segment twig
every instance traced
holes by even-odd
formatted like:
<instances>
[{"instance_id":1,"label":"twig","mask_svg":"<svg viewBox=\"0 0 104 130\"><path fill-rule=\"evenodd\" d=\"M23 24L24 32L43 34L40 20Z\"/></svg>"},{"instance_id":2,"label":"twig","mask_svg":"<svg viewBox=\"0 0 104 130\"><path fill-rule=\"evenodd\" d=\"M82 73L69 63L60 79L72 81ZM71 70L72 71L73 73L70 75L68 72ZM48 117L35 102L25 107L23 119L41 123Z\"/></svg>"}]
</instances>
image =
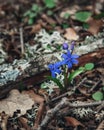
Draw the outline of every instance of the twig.
<instances>
[{"instance_id":1,"label":"twig","mask_svg":"<svg viewBox=\"0 0 104 130\"><path fill-rule=\"evenodd\" d=\"M9 116L4 113L1 113L1 119L2 119L0 128L3 130L7 130L7 125Z\"/></svg>"},{"instance_id":2,"label":"twig","mask_svg":"<svg viewBox=\"0 0 104 130\"><path fill-rule=\"evenodd\" d=\"M89 93L90 93L103 81L99 80L101 81L96 82L93 86L88 92Z\"/></svg>"},{"instance_id":3,"label":"twig","mask_svg":"<svg viewBox=\"0 0 104 130\"><path fill-rule=\"evenodd\" d=\"M95 130L104 130L104 119L99 125L97 129Z\"/></svg>"},{"instance_id":4,"label":"twig","mask_svg":"<svg viewBox=\"0 0 104 130\"><path fill-rule=\"evenodd\" d=\"M82 79L81 83L80 81L78 85L74 86L75 87L71 90L70 90L63 94L55 98L54 98L50 101L45 104L49 104L58 100L62 99L62 98L67 96L71 96L82 83L86 81L85 80L88 78L84 77L86 78Z\"/></svg>"},{"instance_id":5,"label":"twig","mask_svg":"<svg viewBox=\"0 0 104 130\"><path fill-rule=\"evenodd\" d=\"M57 105L55 106L56 107L48 111L45 117L39 127L38 130L42 130L46 128L48 124L58 111L64 107L67 106L67 98L63 98L61 102Z\"/></svg>"},{"instance_id":6,"label":"twig","mask_svg":"<svg viewBox=\"0 0 104 130\"><path fill-rule=\"evenodd\" d=\"M37 115L35 120L35 124L34 124L33 128L37 129L39 125L42 118L43 113L45 108L44 102L42 103L41 103L38 109Z\"/></svg>"},{"instance_id":7,"label":"twig","mask_svg":"<svg viewBox=\"0 0 104 130\"><path fill-rule=\"evenodd\" d=\"M38 129L39 130L41 130L46 129L46 128L48 124L60 110L61 109L67 107L71 108L86 107L90 107L99 105L103 103L104 103L104 101L98 101L89 103L85 103L81 104L83 103L79 104L81 103L77 104L74 104L69 102L67 98L63 98L59 104L58 104L52 109L48 111L45 117L41 123Z\"/></svg>"},{"instance_id":8,"label":"twig","mask_svg":"<svg viewBox=\"0 0 104 130\"><path fill-rule=\"evenodd\" d=\"M24 49L24 45L23 34L23 28L22 27L18 30L20 30L20 37L21 49L21 54L23 55L25 51Z\"/></svg>"}]
</instances>

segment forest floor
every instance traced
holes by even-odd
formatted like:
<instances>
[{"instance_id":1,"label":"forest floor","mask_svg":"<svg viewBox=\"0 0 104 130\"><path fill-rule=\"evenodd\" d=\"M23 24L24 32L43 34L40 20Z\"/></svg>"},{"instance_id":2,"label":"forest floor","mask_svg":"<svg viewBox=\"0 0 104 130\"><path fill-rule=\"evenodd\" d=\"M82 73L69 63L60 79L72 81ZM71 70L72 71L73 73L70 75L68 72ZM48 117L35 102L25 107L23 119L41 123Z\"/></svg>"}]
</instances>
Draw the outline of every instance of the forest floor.
<instances>
[{"instance_id":1,"label":"forest floor","mask_svg":"<svg viewBox=\"0 0 104 130\"><path fill-rule=\"evenodd\" d=\"M75 0L60 0L62 1L54 0L12 0L5 0L7 1L0 0L0 130L104 130L104 0L92 0L88 1L84 0L79 1ZM42 75L39 71L40 67L41 68L39 63L37 63L37 59L43 55L47 56L55 53L56 57L58 57L62 50L62 45L65 41L69 45L74 41L78 49L85 41L86 37L93 37L92 43L95 37L96 40L102 39L102 48L99 44L94 51L91 51L85 55L81 52L78 65L73 66L75 67L69 72L71 73L76 69L78 70L75 77L68 87L64 90L59 89L57 85L51 81L46 80L46 75L50 75L49 71L44 72L44 70ZM79 69L80 65L85 67L87 71L79 72L78 67ZM35 65L37 69L35 73L33 69ZM97 45L94 43L92 49ZM87 49L91 49L89 44ZM29 70L26 69L30 66ZM35 58L35 64L33 61ZM47 68L47 64L45 67Z\"/></svg>"}]
</instances>

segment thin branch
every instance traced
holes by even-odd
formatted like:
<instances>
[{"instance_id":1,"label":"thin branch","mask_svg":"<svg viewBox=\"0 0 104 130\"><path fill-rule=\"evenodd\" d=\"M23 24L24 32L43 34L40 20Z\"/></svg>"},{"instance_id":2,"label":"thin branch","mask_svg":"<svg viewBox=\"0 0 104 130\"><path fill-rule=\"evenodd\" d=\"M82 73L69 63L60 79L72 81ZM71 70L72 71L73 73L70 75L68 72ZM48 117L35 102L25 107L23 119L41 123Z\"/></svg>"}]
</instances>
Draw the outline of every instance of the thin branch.
<instances>
[{"instance_id":1,"label":"thin branch","mask_svg":"<svg viewBox=\"0 0 104 130\"><path fill-rule=\"evenodd\" d=\"M23 56L25 52L24 48L24 44L23 35L23 28L22 27L19 29L20 33L20 37L21 49L21 53Z\"/></svg>"},{"instance_id":2,"label":"thin branch","mask_svg":"<svg viewBox=\"0 0 104 130\"><path fill-rule=\"evenodd\" d=\"M69 109L72 108L87 107L91 107L99 105L103 103L104 103L104 101L99 101L87 103L85 102L86 103L73 104L75 103L70 103L67 98L63 98L60 103L55 106L54 108L48 111L45 117L38 128L38 130L41 130L46 129L46 128L49 123L55 116L62 108L69 107Z\"/></svg>"}]
</instances>

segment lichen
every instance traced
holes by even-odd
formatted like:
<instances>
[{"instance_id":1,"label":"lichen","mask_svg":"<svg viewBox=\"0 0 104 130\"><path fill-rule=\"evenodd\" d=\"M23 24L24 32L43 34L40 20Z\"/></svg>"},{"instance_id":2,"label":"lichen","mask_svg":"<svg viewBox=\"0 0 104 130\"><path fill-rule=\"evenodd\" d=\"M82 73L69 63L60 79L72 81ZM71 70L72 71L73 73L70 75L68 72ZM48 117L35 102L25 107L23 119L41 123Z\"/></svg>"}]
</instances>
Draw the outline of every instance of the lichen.
<instances>
[{"instance_id":1,"label":"lichen","mask_svg":"<svg viewBox=\"0 0 104 130\"><path fill-rule=\"evenodd\" d=\"M104 110L100 110L102 111L98 113L96 113L95 118L96 122L102 122L100 121L104 120Z\"/></svg>"},{"instance_id":2,"label":"lichen","mask_svg":"<svg viewBox=\"0 0 104 130\"><path fill-rule=\"evenodd\" d=\"M71 109L69 112L70 115L76 117L78 119L86 120L90 118L93 118L95 113L92 108L86 107L88 108L79 108ZM72 104L79 104L80 102L80 104L83 102L79 101L77 101Z\"/></svg>"},{"instance_id":3,"label":"lichen","mask_svg":"<svg viewBox=\"0 0 104 130\"><path fill-rule=\"evenodd\" d=\"M0 64L4 62L6 57L7 57L7 55L3 48L2 40L0 40Z\"/></svg>"},{"instance_id":4,"label":"lichen","mask_svg":"<svg viewBox=\"0 0 104 130\"><path fill-rule=\"evenodd\" d=\"M41 70L42 68L42 71L44 66L44 69L47 69L47 64L49 64L49 62L56 62L55 59L60 60L61 57L60 56L62 52L62 50L61 45L65 42L67 42L69 44L72 42L70 41L65 40L61 34L59 32L55 31L51 34L47 33L43 28L35 37L34 40L36 44L31 46L27 43L23 44L25 45L25 56L23 59L19 60L14 60L13 63L6 64L1 64L1 63L5 62L6 56L7 58L7 53L3 50L2 41L0 41L0 65L0 86L1 86L5 84L10 81L14 81L19 77L17 76L22 75L25 70L26 69L31 66L31 63L29 62L34 61L34 63L37 59L37 62L42 62L42 64L38 63L43 66L39 66ZM87 54L85 53L91 52L99 48L104 47L104 40L103 35L104 37L104 32L100 33L96 36L87 36L84 42L81 43L81 46L78 45L80 44L76 44L75 53L80 54L78 55ZM37 70L33 72L39 71L38 66L34 69ZM40 60L39 56L40 57L42 57L40 58L44 60ZM20 68L22 69L19 69Z\"/></svg>"},{"instance_id":5,"label":"lichen","mask_svg":"<svg viewBox=\"0 0 104 130\"><path fill-rule=\"evenodd\" d=\"M21 60L23 59L19 60L14 60L14 61L11 65L10 63L8 64L4 64L0 65L0 86L4 85L8 82L11 81L15 81L19 75L22 75L23 71L28 67L30 66L29 62L28 62L25 60Z\"/></svg>"}]
</instances>

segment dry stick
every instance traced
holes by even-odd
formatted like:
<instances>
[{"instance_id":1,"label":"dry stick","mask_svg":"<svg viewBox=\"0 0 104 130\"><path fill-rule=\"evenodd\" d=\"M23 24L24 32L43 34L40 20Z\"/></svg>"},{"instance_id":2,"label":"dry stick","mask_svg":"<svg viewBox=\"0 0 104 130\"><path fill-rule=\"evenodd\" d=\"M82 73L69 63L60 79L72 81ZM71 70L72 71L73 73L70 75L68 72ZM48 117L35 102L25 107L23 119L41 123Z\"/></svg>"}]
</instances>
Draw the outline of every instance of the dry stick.
<instances>
[{"instance_id":1,"label":"dry stick","mask_svg":"<svg viewBox=\"0 0 104 130\"><path fill-rule=\"evenodd\" d=\"M101 81L96 82L93 86L88 92L89 93L90 93L103 81L99 80Z\"/></svg>"},{"instance_id":2,"label":"dry stick","mask_svg":"<svg viewBox=\"0 0 104 130\"><path fill-rule=\"evenodd\" d=\"M83 103L79 104L81 103L77 104L74 104L69 102L67 98L63 98L59 104L58 104L52 109L48 111L45 117L41 123L37 130L41 130L46 129L46 128L48 124L53 118L60 110L61 109L66 107L73 108L86 107L90 107L99 105L103 103L104 103L104 101L98 101L89 103L85 103L81 104Z\"/></svg>"},{"instance_id":3,"label":"dry stick","mask_svg":"<svg viewBox=\"0 0 104 130\"><path fill-rule=\"evenodd\" d=\"M56 107L48 111L45 117L37 130L44 130L47 126L48 124L51 120L56 114L61 108L62 110L62 108L67 106L67 98L63 98L61 102L57 105L55 106Z\"/></svg>"},{"instance_id":4,"label":"dry stick","mask_svg":"<svg viewBox=\"0 0 104 130\"><path fill-rule=\"evenodd\" d=\"M22 27L18 30L20 30L20 37L21 49L21 53L23 57L25 51L24 49L24 45L23 34L23 28Z\"/></svg>"}]
</instances>

